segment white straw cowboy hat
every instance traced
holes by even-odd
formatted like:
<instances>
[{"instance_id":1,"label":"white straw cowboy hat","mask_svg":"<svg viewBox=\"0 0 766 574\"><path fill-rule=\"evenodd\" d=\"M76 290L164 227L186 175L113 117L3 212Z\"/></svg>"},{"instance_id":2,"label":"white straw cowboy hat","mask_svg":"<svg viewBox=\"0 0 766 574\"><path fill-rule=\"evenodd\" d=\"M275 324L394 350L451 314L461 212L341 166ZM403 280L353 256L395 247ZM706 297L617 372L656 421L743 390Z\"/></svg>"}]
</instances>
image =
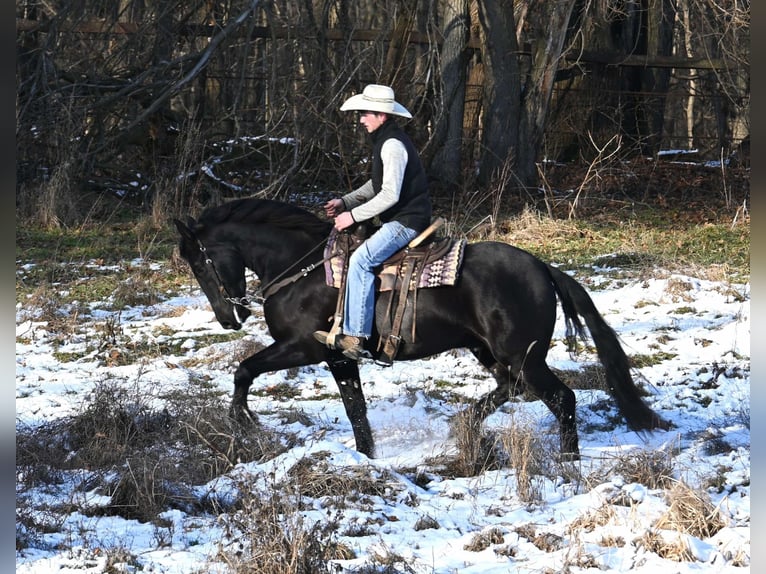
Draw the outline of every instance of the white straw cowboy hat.
<instances>
[{"instance_id":1,"label":"white straw cowboy hat","mask_svg":"<svg viewBox=\"0 0 766 574\"><path fill-rule=\"evenodd\" d=\"M412 118L411 113L403 106L395 101L394 92L392 88L388 86L375 84L370 84L365 87L362 94L358 94L353 96L344 102L340 108L341 111L352 111L350 110L380 112L400 116L406 118Z\"/></svg>"}]
</instances>

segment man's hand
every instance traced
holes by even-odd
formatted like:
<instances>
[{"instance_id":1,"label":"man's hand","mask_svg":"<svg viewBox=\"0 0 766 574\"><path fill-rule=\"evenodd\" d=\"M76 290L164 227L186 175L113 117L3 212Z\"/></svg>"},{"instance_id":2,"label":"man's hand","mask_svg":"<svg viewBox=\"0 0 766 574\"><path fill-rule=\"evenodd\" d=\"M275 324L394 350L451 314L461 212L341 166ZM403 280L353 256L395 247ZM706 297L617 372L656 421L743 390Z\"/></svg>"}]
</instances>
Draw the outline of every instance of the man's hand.
<instances>
[{"instance_id":1,"label":"man's hand","mask_svg":"<svg viewBox=\"0 0 766 574\"><path fill-rule=\"evenodd\" d=\"M329 200L324 206L324 209L327 216L333 218L343 212L345 207L342 199L337 198Z\"/></svg>"},{"instance_id":2,"label":"man's hand","mask_svg":"<svg viewBox=\"0 0 766 574\"><path fill-rule=\"evenodd\" d=\"M354 219L349 211L344 211L337 216L334 220L334 226L337 231L341 231L347 228L355 223Z\"/></svg>"}]
</instances>

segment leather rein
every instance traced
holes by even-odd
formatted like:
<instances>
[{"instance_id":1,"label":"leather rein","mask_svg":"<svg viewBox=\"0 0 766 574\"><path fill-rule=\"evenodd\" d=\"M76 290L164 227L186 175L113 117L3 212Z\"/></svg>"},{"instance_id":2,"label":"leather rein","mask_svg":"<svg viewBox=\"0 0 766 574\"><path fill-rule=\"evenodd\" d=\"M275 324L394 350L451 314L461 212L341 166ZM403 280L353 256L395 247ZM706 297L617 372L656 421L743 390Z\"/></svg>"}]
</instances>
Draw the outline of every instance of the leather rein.
<instances>
[{"instance_id":1,"label":"leather rein","mask_svg":"<svg viewBox=\"0 0 766 574\"><path fill-rule=\"evenodd\" d=\"M252 300L262 305L267 298L273 295L286 286L295 282L304 277L327 261L337 256L337 253L326 256L320 260L302 268L297 272L286 277L288 273L319 248L326 244L329 238L325 238L313 247L305 254L266 285L258 287ZM242 297L232 297L221 278L214 262L207 253L207 249L200 239L196 238L199 249L205 258L205 264L211 267L219 290L227 302L249 308L251 304L251 298L246 295Z\"/></svg>"}]
</instances>

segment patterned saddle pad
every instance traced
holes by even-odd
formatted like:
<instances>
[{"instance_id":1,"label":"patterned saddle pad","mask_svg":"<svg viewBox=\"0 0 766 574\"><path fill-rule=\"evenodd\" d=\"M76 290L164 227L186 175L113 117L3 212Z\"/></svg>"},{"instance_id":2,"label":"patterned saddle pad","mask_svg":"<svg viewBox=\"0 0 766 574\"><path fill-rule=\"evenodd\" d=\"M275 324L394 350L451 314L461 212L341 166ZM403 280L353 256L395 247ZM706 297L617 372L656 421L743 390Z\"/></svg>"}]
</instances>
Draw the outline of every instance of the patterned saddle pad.
<instances>
[{"instance_id":1,"label":"patterned saddle pad","mask_svg":"<svg viewBox=\"0 0 766 574\"><path fill-rule=\"evenodd\" d=\"M388 291L399 288L404 272L404 257L415 257L418 261L418 267L410 280L409 290L432 287L454 285L459 276L466 240L456 240L449 238L444 238L413 248L408 249L403 257L404 250L396 253L378 268L376 286L378 291ZM324 251L324 257L332 257L324 263L327 285L338 288L341 284L342 275L347 255L363 241L346 235L343 239L333 230Z\"/></svg>"}]
</instances>

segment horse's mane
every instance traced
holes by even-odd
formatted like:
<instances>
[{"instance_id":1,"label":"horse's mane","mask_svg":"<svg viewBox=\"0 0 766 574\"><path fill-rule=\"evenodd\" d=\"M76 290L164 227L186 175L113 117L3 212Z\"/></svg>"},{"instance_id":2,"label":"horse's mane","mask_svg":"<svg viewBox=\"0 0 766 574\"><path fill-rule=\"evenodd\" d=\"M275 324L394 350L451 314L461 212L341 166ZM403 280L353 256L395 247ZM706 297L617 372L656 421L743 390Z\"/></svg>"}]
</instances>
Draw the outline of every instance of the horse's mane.
<instances>
[{"instance_id":1,"label":"horse's mane","mask_svg":"<svg viewBox=\"0 0 766 574\"><path fill-rule=\"evenodd\" d=\"M198 223L203 226L211 226L227 222L240 223L263 223L287 229L298 229L311 233L322 233L326 234L329 232L330 222L321 220L312 213L292 204L267 199L245 198L230 201L221 205L207 208L203 211L198 219Z\"/></svg>"}]
</instances>

